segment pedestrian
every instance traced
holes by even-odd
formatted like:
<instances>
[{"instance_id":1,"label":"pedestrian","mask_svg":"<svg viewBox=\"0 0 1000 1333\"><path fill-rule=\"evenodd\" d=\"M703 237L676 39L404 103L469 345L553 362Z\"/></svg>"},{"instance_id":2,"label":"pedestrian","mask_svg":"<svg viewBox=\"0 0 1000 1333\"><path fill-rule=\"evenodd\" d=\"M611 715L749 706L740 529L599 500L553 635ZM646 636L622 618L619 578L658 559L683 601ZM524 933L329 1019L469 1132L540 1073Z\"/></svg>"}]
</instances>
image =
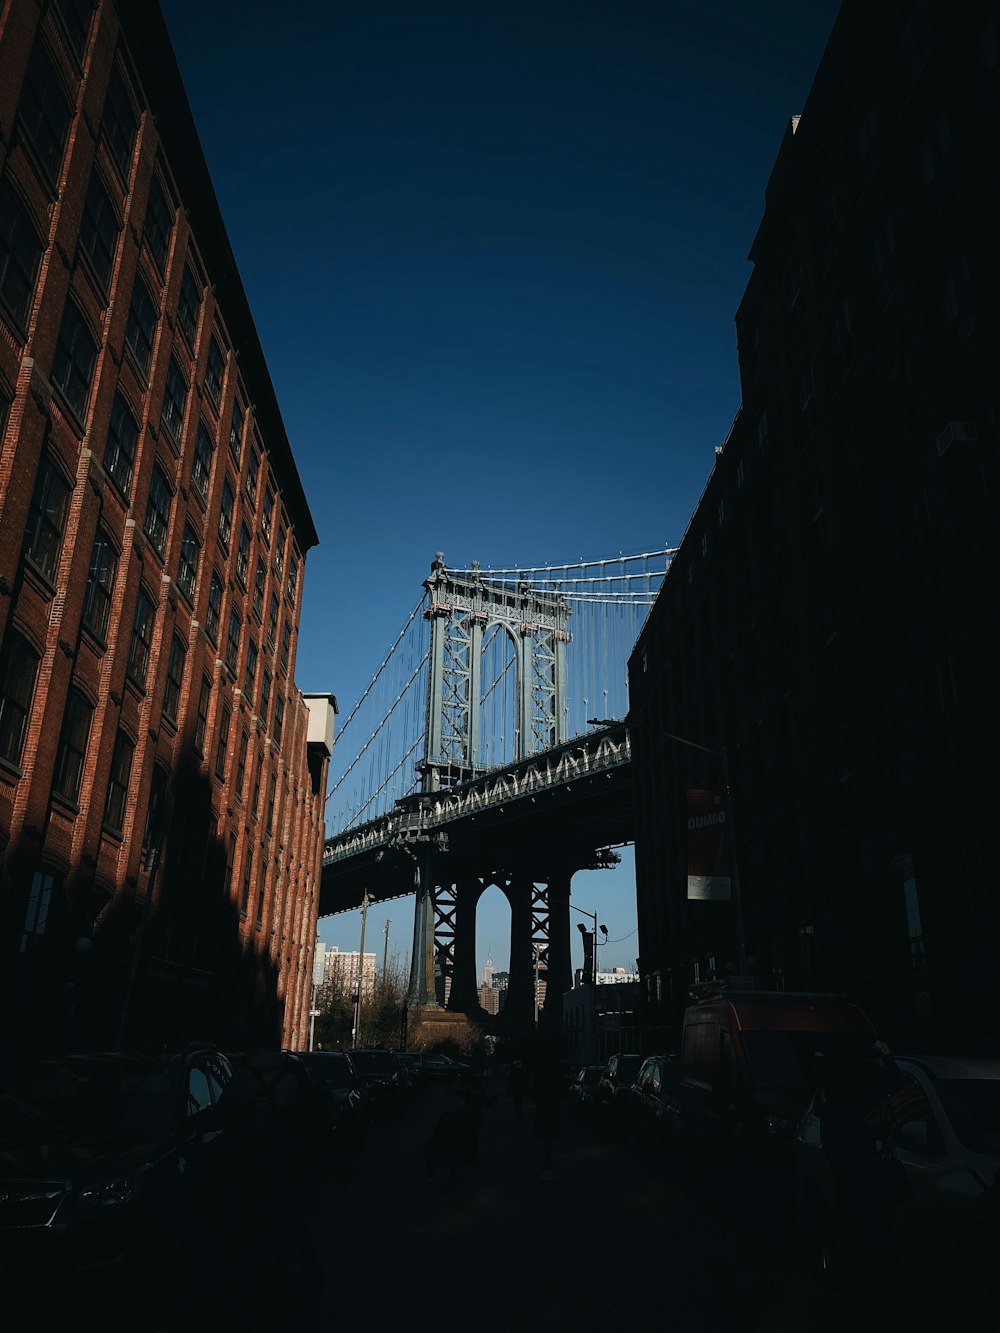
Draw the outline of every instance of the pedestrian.
<instances>
[{"instance_id":1,"label":"pedestrian","mask_svg":"<svg viewBox=\"0 0 1000 1333\"><path fill-rule=\"evenodd\" d=\"M534 1106L534 1137L540 1142L542 1170L538 1178L542 1181L555 1181L553 1162L555 1141L561 1130L561 1102L563 1091L563 1081L552 1053L545 1051L535 1067L533 1084Z\"/></svg>"},{"instance_id":2,"label":"pedestrian","mask_svg":"<svg viewBox=\"0 0 1000 1333\"><path fill-rule=\"evenodd\" d=\"M522 1120L523 1105L527 1082L527 1073L522 1060L516 1058L512 1063L508 1074L507 1091L512 1101L514 1123L518 1123Z\"/></svg>"}]
</instances>

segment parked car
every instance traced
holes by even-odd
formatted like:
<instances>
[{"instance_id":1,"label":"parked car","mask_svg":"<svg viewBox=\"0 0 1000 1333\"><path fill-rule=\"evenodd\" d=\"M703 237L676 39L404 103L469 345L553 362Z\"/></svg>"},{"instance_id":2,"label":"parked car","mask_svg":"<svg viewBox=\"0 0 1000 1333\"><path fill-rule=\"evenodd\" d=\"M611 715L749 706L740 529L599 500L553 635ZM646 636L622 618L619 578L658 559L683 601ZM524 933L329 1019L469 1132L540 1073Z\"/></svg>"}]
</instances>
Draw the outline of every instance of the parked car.
<instances>
[{"instance_id":1,"label":"parked car","mask_svg":"<svg viewBox=\"0 0 1000 1333\"><path fill-rule=\"evenodd\" d=\"M602 1119L617 1129L623 1125L631 1087L643 1062L643 1057L637 1053L623 1053L619 1052L610 1057L599 1077L597 1088L597 1102Z\"/></svg>"},{"instance_id":2,"label":"parked car","mask_svg":"<svg viewBox=\"0 0 1000 1333\"><path fill-rule=\"evenodd\" d=\"M352 1050L349 1054L351 1063L360 1084L369 1096L373 1119L390 1119L400 1112L409 1093L409 1083L402 1071L396 1053L385 1048L366 1048Z\"/></svg>"},{"instance_id":3,"label":"parked car","mask_svg":"<svg viewBox=\"0 0 1000 1333\"><path fill-rule=\"evenodd\" d=\"M470 1080L473 1076L473 1068L468 1062L458 1061L442 1054L425 1055L422 1062L424 1074L430 1080L456 1083Z\"/></svg>"},{"instance_id":4,"label":"parked car","mask_svg":"<svg viewBox=\"0 0 1000 1333\"><path fill-rule=\"evenodd\" d=\"M314 1051L297 1053L297 1057L303 1064L311 1077L322 1084L331 1098L332 1128L338 1139L344 1140L343 1146L359 1147L367 1134L371 1117L371 1101L366 1089L354 1070L350 1057L346 1052Z\"/></svg>"},{"instance_id":5,"label":"parked car","mask_svg":"<svg viewBox=\"0 0 1000 1333\"><path fill-rule=\"evenodd\" d=\"M664 1121L677 1154L688 1160L692 1151L716 1164L743 1167L780 1180L781 1189L791 1188L793 1169L793 1139L818 1082L817 1057L870 1051L877 1035L865 1012L841 996L805 993L720 991L689 1006L684 1013L677 1078L668 1090Z\"/></svg>"},{"instance_id":6,"label":"parked car","mask_svg":"<svg viewBox=\"0 0 1000 1333\"><path fill-rule=\"evenodd\" d=\"M597 1108L597 1089L599 1080L604 1068L602 1065L587 1065L579 1069L569 1084L567 1092L569 1103L569 1114L576 1119L581 1120L591 1117Z\"/></svg>"},{"instance_id":7,"label":"parked car","mask_svg":"<svg viewBox=\"0 0 1000 1333\"><path fill-rule=\"evenodd\" d=\"M397 1059L402 1067L408 1074L415 1093L423 1083L424 1076L423 1065L423 1055L419 1052L400 1052L396 1052Z\"/></svg>"},{"instance_id":8,"label":"parked car","mask_svg":"<svg viewBox=\"0 0 1000 1333\"><path fill-rule=\"evenodd\" d=\"M228 1060L211 1045L197 1044L169 1056L111 1052L77 1054L43 1060L21 1073L0 1096L0 1248L8 1275L33 1270L123 1269L142 1284L167 1278L170 1258L181 1252L187 1238L186 1214L203 1177L198 1166L220 1136L213 1110L233 1072Z\"/></svg>"},{"instance_id":9,"label":"parked car","mask_svg":"<svg viewBox=\"0 0 1000 1333\"><path fill-rule=\"evenodd\" d=\"M650 1055L643 1062L631 1087L624 1108L627 1132L633 1145L660 1163L665 1163L669 1147L667 1111L669 1090L679 1076L679 1062L676 1058L663 1055Z\"/></svg>"},{"instance_id":10,"label":"parked car","mask_svg":"<svg viewBox=\"0 0 1000 1333\"><path fill-rule=\"evenodd\" d=\"M909 1196L890 1211L890 1225L900 1279L923 1298L947 1306L953 1297L953 1268L978 1222L978 1208L985 1192L1000 1179L1000 1058L897 1057L904 1086L889 1099L894 1155L904 1170ZM817 1269L832 1281L849 1274L852 1263L851 1241L838 1197L837 1176L823 1149L819 1097L812 1098L795 1140L795 1200L797 1217Z\"/></svg>"}]
</instances>

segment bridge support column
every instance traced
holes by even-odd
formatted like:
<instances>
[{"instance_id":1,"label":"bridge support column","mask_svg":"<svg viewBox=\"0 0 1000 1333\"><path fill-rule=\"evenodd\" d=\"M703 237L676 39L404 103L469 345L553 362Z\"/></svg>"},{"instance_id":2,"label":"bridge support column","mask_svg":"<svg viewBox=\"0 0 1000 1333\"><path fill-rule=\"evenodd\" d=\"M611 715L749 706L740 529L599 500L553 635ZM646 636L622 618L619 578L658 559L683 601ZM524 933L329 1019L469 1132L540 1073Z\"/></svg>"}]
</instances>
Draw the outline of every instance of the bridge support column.
<instances>
[{"instance_id":1,"label":"bridge support column","mask_svg":"<svg viewBox=\"0 0 1000 1333\"><path fill-rule=\"evenodd\" d=\"M415 881L416 899L408 1001L409 1007L436 1008L434 959L435 931L433 851L429 846L419 851Z\"/></svg>"},{"instance_id":2,"label":"bridge support column","mask_svg":"<svg viewBox=\"0 0 1000 1333\"><path fill-rule=\"evenodd\" d=\"M570 890L571 872L565 871L552 876L548 883L548 959L546 993L544 1005L544 1016L547 1027L560 1027L562 1022L563 994L572 988L570 925Z\"/></svg>"},{"instance_id":3,"label":"bridge support column","mask_svg":"<svg viewBox=\"0 0 1000 1333\"><path fill-rule=\"evenodd\" d=\"M478 1009L478 991L476 970L475 927L479 884L474 881L457 884L455 898L455 925L452 982L448 1009L470 1014Z\"/></svg>"},{"instance_id":4,"label":"bridge support column","mask_svg":"<svg viewBox=\"0 0 1000 1333\"><path fill-rule=\"evenodd\" d=\"M519 877L511 886L510 896L511 912L510 973L505 1011L509 1020L516 1024L532 1024L534 1017L534 963L532 953L532 883Z\"/></svg>"}]
</instances>

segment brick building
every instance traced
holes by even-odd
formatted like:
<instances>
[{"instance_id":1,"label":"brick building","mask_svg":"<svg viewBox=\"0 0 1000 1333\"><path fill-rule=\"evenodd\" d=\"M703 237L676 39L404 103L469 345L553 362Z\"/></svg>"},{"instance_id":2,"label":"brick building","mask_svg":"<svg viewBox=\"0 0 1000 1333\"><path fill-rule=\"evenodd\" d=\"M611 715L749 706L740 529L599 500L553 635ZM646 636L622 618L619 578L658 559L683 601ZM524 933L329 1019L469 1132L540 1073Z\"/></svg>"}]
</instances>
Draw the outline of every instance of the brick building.
<instances>
[{"instance_id":1,"label":"brick building","mask_svg":"<svg viewBox=\"0 0 1000 1333\"><path fill-rule=\"evenodd\" d=\"M739 964L734 903L686 897L685 788L720 788L721 760L681 742L705 746L728 758L749 967L760 987L845 990L868 1008L891 1041L966 1048L996 1038L1000 1017L996 979L1000 921L993 880L998 695L983 628L997 602L1000 495L996 372L997 196L994 179L1000 117L1000 29L995 4L942 8L917 1L867 5L846 0L802 113L791 120L766 189L764 215L749 256L755 266L736 318L742 404L630 662L630 718L636 782L636 853L643 1018L647 1048L666 1046L691 983Z\"/></svg>"},{"instance_id":2,"label":"brick building","mask_svg":"<svg viewBox=\"0 0 1000 1333\"><path fill-rule=\"evenodd\" d=\"M376 978L376 957L374 953L365 952L361 966L359 951L341 951L335 946L327 950L324 956L324 980L336 984L346 996L356 995L360 973L362 980L362 996L369 998L374 995Z\"/></svg>"},{"instance_id":3,"label":"brick building","mask_svg":"<svg viewBox=\"0 0 1000 1333\"><path fill-rule=\"evenodd\" d=\"M295 1047L306 1036L323 828L324 779L332 733L332 696L303 696L293 683L305 555L318 540L158 6L134 0L6 5L0 26L0 355L0 973L7 1045L21 1051L207 1036L233 1043L269 1038Z\"/></svg>"}]
</instances>

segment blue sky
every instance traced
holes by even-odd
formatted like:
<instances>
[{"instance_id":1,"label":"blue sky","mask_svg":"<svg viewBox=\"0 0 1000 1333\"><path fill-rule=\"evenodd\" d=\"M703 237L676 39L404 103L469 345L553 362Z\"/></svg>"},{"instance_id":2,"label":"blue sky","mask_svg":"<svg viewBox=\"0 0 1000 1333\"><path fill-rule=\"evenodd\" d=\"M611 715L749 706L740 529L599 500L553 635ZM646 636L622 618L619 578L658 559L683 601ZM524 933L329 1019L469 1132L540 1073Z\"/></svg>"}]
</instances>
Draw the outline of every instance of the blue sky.
<instances>
[{"instance_id":1,"label":"blue sky","mask_svg":"<svg viewBox=\"0 0 1000 1333\"><path fill-rule=\"evenodd\" d=\"M740 400L732 320L750 271L745 257L760 217L765 183L789 116L800 111L837 11L833 0L632 3L628 0L300 3L164 0L164 12L320 537L307 563L297 674L301 689L335 691L346 716L411 609L437 549L455 566L559 563L673 545L680 539ZM631 966L638 952L631 854L618 871L578 874L573 899L610 926L605 963ZM382 951L384 920L391 918L389 953L409 954L413 900L403 899L369 912L367 948ZM506 963L509 917L495 889L482 902L478 962ZM354 913L320 923L327 943L358 948L360 920Z\"/></svg>"}]
</instances>

